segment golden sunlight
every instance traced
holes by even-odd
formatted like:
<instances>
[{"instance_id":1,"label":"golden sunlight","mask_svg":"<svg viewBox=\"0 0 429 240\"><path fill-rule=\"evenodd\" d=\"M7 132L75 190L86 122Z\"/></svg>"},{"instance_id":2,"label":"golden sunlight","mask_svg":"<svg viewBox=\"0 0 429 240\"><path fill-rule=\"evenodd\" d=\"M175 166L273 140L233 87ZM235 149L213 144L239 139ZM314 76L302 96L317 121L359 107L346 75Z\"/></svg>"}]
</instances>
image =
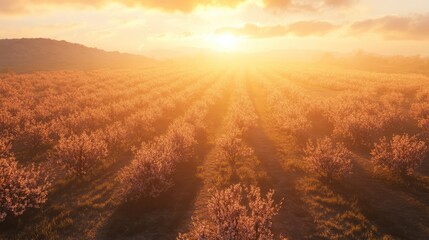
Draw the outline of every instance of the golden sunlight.
<instances>
[{"instance_id":1,"label":"golden sunlight","mask_svg":"<svg viewBox=\"0 0 429 240\"><path fill-rule=\"evenodd\" d=\"M429 239L429 0L75 0L0 0L0 239L98 239L239 240L360 239Z\"/></svg>"},{"instance_id":2,"label":"golden sunlight","mask_svg":"<svg viewBox=\"0 0 429 240\"><path fill-rule=\"evenodd\" d=\"M230 52L231 51L237 51L239 48L242 41L242 39L234 35L229 33L224 33L226 34L221 34L212 36L210 40L210 44L212 49L218 51Z\"/></svg>"}]
</instances>

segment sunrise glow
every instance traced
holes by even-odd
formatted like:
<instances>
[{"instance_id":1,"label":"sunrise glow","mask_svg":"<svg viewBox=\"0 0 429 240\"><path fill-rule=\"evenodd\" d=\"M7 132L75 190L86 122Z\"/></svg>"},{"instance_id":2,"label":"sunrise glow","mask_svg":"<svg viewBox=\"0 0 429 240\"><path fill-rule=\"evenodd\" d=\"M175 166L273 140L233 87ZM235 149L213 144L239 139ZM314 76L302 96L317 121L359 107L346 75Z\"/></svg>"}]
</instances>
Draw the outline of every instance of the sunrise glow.
<instances>
[{"instance_id":1,"label":"sunrise glow","mask_svg":"<svg viewBox=\"0 0 429 240\"><path fill-rule=\"evenodd\" d=\"M429 0L0 0L0 240L7 239L174 240L429 240Z\"/></svg>"},{"instance_id":2,"label":"sunrise glow","mask_svg":"<svg viewBox=\"0 0 429 240\"><path fill-rule=\"evenodd\" d=\"M215 35L210 38L210 41L212 45L212 48L217 51L222 51L229 52L238 50L242 41L238 37L231 34L221 34L219 35Z\"/></svg>"},{"instance_id":3,"label":"sunrise glow","mask_svg":"<svg viewBox=\"0 0 429 240\"><path fill-rule=\"evenodd\" d=\"M6 0L0 2L0 36L7 38L28 38L43 37L74 42L107 50L148 55L157 58L161 55L165 58L175 58L178 49L187 49L187 56L200 52L201 48L218 51L267 52L290 49L325 51L345 53L363 50L379 54L422 55L429 55L429 51L426 44L429 37L427 22L429 17L429 2L425 0L414 0L409 4L399 0L382 0L378 1L362 0L324 0L310 1L296 0L290 1L254 0L218 1L143 1L133 0L127 1L117 0L83 1L56 1Z\"/></svg>"}]
</instances>

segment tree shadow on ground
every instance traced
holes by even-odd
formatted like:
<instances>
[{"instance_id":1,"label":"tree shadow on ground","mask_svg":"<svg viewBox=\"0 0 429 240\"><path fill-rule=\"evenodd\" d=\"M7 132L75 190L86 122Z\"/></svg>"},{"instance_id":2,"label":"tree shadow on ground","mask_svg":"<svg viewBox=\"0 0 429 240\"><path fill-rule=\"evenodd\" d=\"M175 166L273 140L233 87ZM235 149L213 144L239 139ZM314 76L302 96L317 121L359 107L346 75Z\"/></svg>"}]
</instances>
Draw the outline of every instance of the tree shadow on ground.
<instances>
[{"instance_id":1,"label":"tree shadow on ground","mask_svg":"<svg viewBox=\"0 0 429 240\"><path fill-rule=\"evenodd\" d=\"M173 176L174 185L170 190L162 194L156 198L147 197L137 200L121 203L116 209L99 232L98 235L102 238L123 238L142 237L145 239L173 239L181 232L186 231L190 223L194 201L201 185L197 175L197 171L200 161L207 152L209 147L204 134L200 133L197 137L197 141L200 143L196 148L196 153L197 158L179 164Z\"/></svg>"},{"instance_id":2,"label":"tree shadow on ground","mask_svg":"<svg viewBox=\"0 0 429 240\"><path fill-rule=\"evenodd\" d=\"M355 164L354 169L354 174L340 183L325 185L333 192L345 199L354 199L355 204L360 213L383 234L387 234L399 239L425 239L429 233L429 210L428 206L429 196L427 189L418 187L413 183L410 184L415 187L399 186L385 180L376 178L359 164Z\"/></svg>"}]
</instances>

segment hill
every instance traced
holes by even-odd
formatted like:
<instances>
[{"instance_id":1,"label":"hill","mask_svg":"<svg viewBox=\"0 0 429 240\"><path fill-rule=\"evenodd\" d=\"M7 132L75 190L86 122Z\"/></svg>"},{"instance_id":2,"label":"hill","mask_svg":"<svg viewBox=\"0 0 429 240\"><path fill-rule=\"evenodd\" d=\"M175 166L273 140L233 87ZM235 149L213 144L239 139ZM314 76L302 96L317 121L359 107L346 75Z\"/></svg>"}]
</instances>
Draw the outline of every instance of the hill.
<instances>
[{"instance_id":1,"label":"hill","mask_svg":"<svg viewBox=\"0 0 429 240\"><path fill-rule=\"evenodd\" d=\"M146 66L155 63L153 59L138 55L127 54L116 52L109 52L95 48L91 48L78 44L48 39L36 38L38 39L6 39L0 40L0 71L7 71L26 72L46 70L83 70L105 68L125 68Z\"/></svg>"}]
</instances>

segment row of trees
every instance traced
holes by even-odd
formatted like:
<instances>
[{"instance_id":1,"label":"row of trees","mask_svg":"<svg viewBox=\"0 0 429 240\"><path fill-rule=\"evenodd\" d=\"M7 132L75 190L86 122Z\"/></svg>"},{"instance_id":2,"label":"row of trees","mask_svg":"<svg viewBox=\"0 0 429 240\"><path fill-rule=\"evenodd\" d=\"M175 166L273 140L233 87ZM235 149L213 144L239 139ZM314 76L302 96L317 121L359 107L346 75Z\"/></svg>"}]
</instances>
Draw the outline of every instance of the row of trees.
<instances>
[{"instance_id":1,"label":"row of trees","mask_svg":"<svg viewBox=\"0 0 429 240\"><path fill-rule=\"evenodd\" d=\"M157 69L161 71L140 71L132 72L114 71L92 72L72 72L40 73L9 76L1 75L0 90L0 106L0 131L7 131L15 136L15 141L25 147L36 148L40 146L53 144L62 135L92 131L96 128L101 128L114 122L121 121L132 114L136 115L141 109L152 101L184 89L186 85L204 75L205 71L190 72L188 68L175 71L166 69ZM137 116L129 120L139 121Z\"/></svg>"},{"instance_id":2,"label":"row of trees","mask_svg":"<svg viewBox=\"0 0 429 240\"><path fill-rule=\"evenodd\" d=\"M245 81L242 77L238 77L235 83L235 91L232 96L228 111L223 121L224 125L223 134L216 139L215 146L216 168L217 174L210 177L212 182L217 186L221 187L225 187L233 183L242 182L254 184L264 176L260 169L260 163L254 153L254 150L243 140L251 128L257 126L257 116L253 104L248 95L245 85Z\"/></svg>"},{"instance_id":3,"label":"row of trees","mask_svg":"<svg viewBox=\"0 0 429 240\"><path fill-rule=\"evenodd\" d=\"M369 147L382 136L395 129L401 129L401 127L406 125L407 119L406 120L407 113L402 110L405 103L405 99L402 93L393 92L380 96L371 92L347 92L335 98L335 102L327 102L324 108L324 116L331 122L334 127L333 133L335 137L344 139L355 145Z\"/></svg>"},{"instance_id":4,"label":"row of trees","mask_svg":"<svg viewBox=\"0 0 429 240\"><path fill-rule=\"evenodd\" d=\"M312 127L312 123L309 118L309 116L312 111L313 106L308 103L309 101L305 95L292 88L286 90L282 89L276 88L269 77L277 77L271 73L269 76L259 76L264 79L263 83L265 88L269 94L268 95L267 101L276 124L279 128L287 133L300 139L307 137Z\"/></svg>"},{"instance_id":5,"label":"row of trees","mask_svg":"<svg viewBox=\"0 0 429 240\"><path fill-rule=\"evenodd\" d=\"M141 103L143 98L148 104L146 109L132 113L132 105L125 105L133 117L126 117L124 121L118 121L98 128L85 124L82 129L88 129L81 132L75 125L70 125L67 131L59 131L56 119L63 118L69 121L75 116L79 116L87 114L95 116L99 108L96 104L89 112L87 107L81 108L86 110L80 113L77 107L75 112L52 118L48 118L49 114L45 114L44 123L36 120L38 112L32 112L28 109L18 109L14 111L13 105L9 103L13 98L0 98L0 104L5 107L0 115L0 122L4 123L11 115L14 121L25 122L21 127L18 123L19 130L26 128L25 132L19 133L3 124L2 130L12 136L6 140L2 140L0 146L1 154L0 173L1 183L0 196L1 204L0 221L4 220L7 215L20 215L28 208L37 208L47 200L47 196L51 181L47 179L48 174L44 169L57 169L48 173L58 174L58 166L73 176L83 177L95 173L95 170L102 168L107 159L115 152L125 152L136 142L141 140L132 141L132 136L137 136L154 128L153 123L163 117L165 113L172 110L178 106L182 106L193 101L198 95L201 90L213 82L213 77L209 76L206 81L200 81L196 84L182 90L186 83L192 81L192 78L181 81L175 81L170 84L165 78L162 83L158 81L153 81L163 86L151 92L148 96L138 97ZM12 145L25 143L32 148L42 145L46 142L52 142L51 131L58 131L57 134L62 134L54 145L52 151L48 150L46 157L53 161L42 162L39 166L31 164L27 166L21 166L14 157L11 151ZM37 101L48 103L43 97L50 98L50 94L32 93L29 88L31 97L22 97L26 102L37 97ZM9 92L5 95L10 97L9 89L4 86L5 82L1 81L3 87L0 91ZM75 87L85 83L84 74L77 76L82 78ZM27 82L26 79L15 79L11 84L22 81ZM55 104L73 106L69 103L56 102ZM136 133L132 128L137 126L141 129ZM24 117L34 119L30 122L24 121ZM178 134L171 134L175 142ZM107 107L111 106L115 102L107 103ZM127 91L118 90L123 94L127 94ZM145 124L131 124L138 121ZM78 99L75 104L83 104ZM170 96L162 98L163 93ZM172 94L175 90L180 90L176 94ZM54 83L50 88L57 88ZM52 174L49 179L55 179ZM114 85L115 81L108 81ZM60 94L67 95L66 91ZM98 102L103 105L103 100ZM131 95L133 91L128 91ZM18 78L23 75L17 75ZM152 97L153 101L149 102Z\"/></svg>"},{"instance_id":6,"label":"row of trees","mask_svg":"<svg viewBox=\"0 0 429 240\"><path fill-rule=\"evenodd\" d=\"M190 231L184 234L179 234L177 240L196 240L205 239L209 240L230 239L238 240L259 239L274 239L274 235L272 232L272 227L273 217L278 214L281 207L281 202L276 204L273 196L275 192L271 190L264 196L262 195L260 189L254 186L247 187L238 184L229 186L223 190L216 190L212 189L210 192L210 198L207 204L207 211L209 218L205 220L193 219Z\"/></svg>"},{"instance_id":7,"label":"row of trees","mask_svg":"<svg viewBox=\"0 0 429 240\"><path fill-rule=\"evenodd\" d=\"M166 133L147 143L143 143L139 149L135 152L135 156L131 164L123 169L120 175L121 182L128 196L135 198L139 198L143 196L149 196L154 198L166 191L173 185L172 176L175 172L178 164L182 162L194 159L193 150L197 143L196 138L196 133L205 127L201 125L207 114L208 108L212 105L220 98L225 87L225 81L219 81L217 85L208 90L203 98L192 105L185 115L173 122L168 128Z\"/></svg>"},{"instance_id":8,"label":"row of trees","mask_svg":"<svg viewBox=\"0 0 429 240\"><path fill-rule=\"evenodd\" d=\"M42 168L38 167L33 164L26 166L20 166L11 151L10 139L4 137L0 139L0 222L4 221L8 215L18 216L23 214L27 208L37 208L47 201L48 190L50 186L50 182L47 177Z\"/></svg>"},{"instance_id":9,"label":"row of trees","mask_svg":"<svg viewBox=\"0 0 429 240\"><path fill-rule=\"evenodd\" d=\"M140 136L154 128L154 123L158 120L162 118L167 111L172 109L177 106L192 100L192 96L196 94L205 85L203 81L189 89L163 99L156 100L149 105L143 111L139 112L140 116L138 120L138 126L140 130L134 133L134 127L137 125L130 122L117 122L104 128L93 131L88 133L84 132L80 134L72 134L68 136L62 136L57 143L49 157L52 160L71 174L80 177L93 173L98 168L102 167L108 156L118 151L123 151L132 146L136 142L140 143L142 141ZM132 141L135 135L135 141Z\"/></svg>"},{"instance_id":10,"label":"row of trees","mask_svg":"<svg viewBox=\"0 0 429 240\"><path fill-rule=\"evenodd\" d=\"M271 71L257 77L264 79L263 84L268 93L268 103L279 128L303 141L317 130L323 129L334 137L355 146L371 147L378 139L398 131L405 132L411 130L413 125L419 127L422 134L427 133L428 113L428 99L427 80L421 76L401 76L393 74L366 73L336 70L327 71L318 69L310 71L298 68L293 71L277 70L280 72L275 72ZM317 87L317 91L312 90Z\"/></svg>"},{"instance_id":11,"label":"row of trees","mask_svg":"<svg viewBox=\"0 0 429 240\"><path fill-rule=\"evenodd\" d=\"M257 116L244 85L244 79L238 78L235 84L235 91L229 108L224 120L224 133L216 139L215 147L216 169L216 176L210 176L214 182L216 187L209 190L209 198L205 208L208 218L204 219L194 218L187 233L179 234L178 239L182 240L205 239L211 240L222 239L273 239L272 226L273 217L278 214L282 203L276 203L273 197L274 191L270 190L265 196L261 195L261 190L253 185L247 187L241 184L229 185L233 183L242 182L253 184L257 183L259 173L258 169L259 161L256 157L252 148L246 144L244 138L251 128L257 126Z\"/></svg>"},{"instance_id":12,"label":"row of trees","mask_svg":"<svg viewBox=\"0 0 429 240\"><path fill-rule=\"evenodd\" d=\"M346 73L334 75L322 72L321 75L313 74L311 78L304 76L310 73L286 74L282 77L274 73L261 77L265 80L263 84L268 93L268 103L278 127L285 132L294 136L300 141L315 137L321 133L314 132L315 123L313 115L320 113L317 118L326 118L324 134L332 135L329 137L320 137L314 141L308 140L307 145L304 149L304 159L309 170L325 177L332 178L338 178L351 173L352 167L352 154L347 148L345 142L353 146L364 146L371 149L371 161L376 171L383 169L403 175L412 174L421 164L427 153L427 149L425 141L429 140L429 133L426 125L429 121L429 92L424 87L420 91L422 82L416 78L405 88L399 83L401 79L393 78L382 78L378 73L376 76L358 75L366 80L364 84L353 79L346 79ZM300 84L309 86L316 85L321 89L335 89L342 90L342 93L334 94L330 98L320 97L320 101L310 100L307 88L301 88ZM388 140L384 135L390 135L397 131L413 130L409 126L413 121L421 131L415 136L393 134L392 138ZM409 93L418 89L414 99ZM326 122L332 124L332 132L327 131L330 127ZM321 76L329 77L326 82ZM386 88L395 90L385 91Z\"/></svg>"},{"instance_id":13,"label":"row of trees","mask_svg":"<svg viewBox=\"0 0 429 240\"><path fill-rule=\"evenodd\" d=\"M210 198L207 206L208 218L203 220L194 218L190 230L187 234L180 234L178 239L273 239L274 236L271 231L272 218L279 211L279 205L274 204L272 197L272 191L268 193L265 199L260 197L260 190L254 187L246 188L240 185L234 185L222 190L211 190ZM427 145L415 136L406 135L394 135L389 141L384 137L377 142L371 152L371 160L375 166L375 170L386 169L402 175L411 174L422 162L427 152ZM308 142L304 151L305 155L304 159L310 171L330 179L339 178L352 173L352 154L347 148L345 144L327 137ZM375 119L371 119L370 114L366 115L363 121L370 119L375 121L368 123L365 131L362 124L357 126L356 131L349 127L345 130L354 143L361 142L365 134L369 137L375 137L389 126L394 126L402 120L401 115L398 111L401 101L396 102L389 96L384 101L388 109L375 115ZM281 120L282 126L290 132L299 135L305 135L310 127L307 120L308 110L300 110L290 112L284 111L291 109L280 95L271 98L269 102ZM243 133L239 130L236 132L232 131L219 138L217 146L220 150L218 156L218 160L225 159L235 170L237 167L237 159L246 158L253 154L252 149L246 146L239 136ZM351 124L354 117L344 120ZM377 106L373 111L379 111L381 106ZM421 114L419 115L423 120L427 115ZM370 130L381 130L374 134ZM235 129L241 129L239 124ZM241 115L235 112L235 116ZM338 133L333 136L339 137ZM419 125L424 121L419 121Z\"/></svg>"},{"instance_id":14,"label":"row of trees","mask_svg":"<svg viewBox=\"0 0 429 240\"><path fill-rule=\"evenodd\" d=\"M371 160L376 171L384 170L388 170L401 176L410 175L421 165L427 153L428 148L425 142L418 140L415 136L411 137L407 135L394 135L389 141L384 137L377 143L371 151ZM305 155L304 159L309 169L319 175L330 179L335 178L339 178L352 173L352 156L350 151L345 147L344 143L339 142L335 142L330 138L326 137L321 139L317 139L315 143L310 140L304 150Z\"/></svg>"},{"instance_id":15,"label":"row of trees","mask_svg":"<svg viewBox=\"0 0 429 240\"><path fill-rule=\"evenodd\" d=\"M416 102L411 106L412 113L414 117L417 121L419 126L423 131L424 138L429 141L429 89L425 89L418 92L416 98Z\"/></svg>"},{"instance_id":16,"label":"row of trees","mask_svg":"<svg viewBox=\"0 0 429 240\"><path fill-rule=\"evenodd\" d=\"M177 165L192 158L192 154L193 148L196 143L195 136L195 129L191 125L183 123L178 123L169 129L168 133L161 136L148 143L144 143L136 153L134 158L131 164L123 169L120 175L120 179L123 187L128 195L133 198L140 198L144 196L149 196L154 198L166 191L173 185L172 180L172 174L175 172Z\"/></svg>"}]
</instances>

